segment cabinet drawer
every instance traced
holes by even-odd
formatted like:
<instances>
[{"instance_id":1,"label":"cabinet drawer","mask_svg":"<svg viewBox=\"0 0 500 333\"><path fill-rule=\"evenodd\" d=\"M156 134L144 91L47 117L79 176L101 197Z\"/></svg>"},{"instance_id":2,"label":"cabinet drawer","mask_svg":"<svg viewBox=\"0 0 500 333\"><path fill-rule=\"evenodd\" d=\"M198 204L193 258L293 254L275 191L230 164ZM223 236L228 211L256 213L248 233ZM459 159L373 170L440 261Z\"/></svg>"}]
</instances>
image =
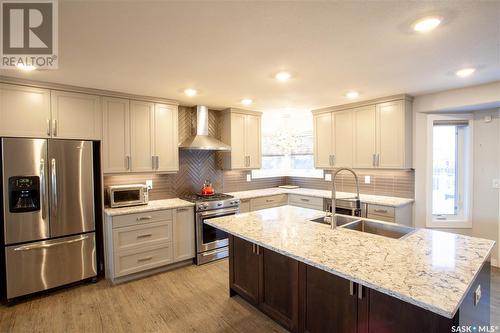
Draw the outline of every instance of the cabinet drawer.
<instances>
[{"instance_id":1,"label":"cabinet drawer","mask_svg":"<svg viewBox=\"0 0 500 333\"><path fill-rule=\"evenodd\" d=\"M367 217L372 219L376 219L389 222L395 222L395 208L386 206L368 204L367 213Z\"/></svg>"},{"instance_id":2,"label":"cabinet drawer","mask_svg":"<svg viewBox=\"0 0 500 333\"><path fill-rule=\"evenodd\" d=\"M150 223L159 221L172 220L172 210L162 210L160 211L154 211L139 213L125 215L115 216L113 218L113 229L128 226L142 224Z\"/></svg>"},{"instance_id":3,"label":"cabinet drawer","mask_svg":"<svg viewBox=\"0 0 500 333\"><path fill-rule=\"evenodd\" d=\"M276 207L284 205L288 204L287 203L287 194L279 194L281 195L276 195L257 198L251 199L251 207L252 211L262 209Z\"/></svg>"},{"instance_id":4,"label":"cabinet drawer","mask_svg":"<svg viewBox=\"0 0 500 333\"><path fill-rule=\"evenodd\" d=\"M113 235L114 251L116 252L144 246L155 245L171 242L172 238L172 221L159 221L161 222L148 223L144 225L138 225L113 229Z\"/></svg>"},{"instance_id":5,"label":"cabinet drawer","mask_svg":"<svg viewBox=\"0 0 500 333\"><path fill-rule=\"evenodd\" d=\"M141 251L128 251L124 253L118 254L115 253L114 261L115 277L118 277L142 271L172 263L173 253L171 243L167 243L161 246L145 249Z\"/></svg>"},{"instance_id":6,"label":"cabinet drawer","mask_svg":"<svg viewBox=\"0 0 500 333\"><path fill-rule=\"evenodd\" d=\"M314 197L299 195L294 194L290 194L289 197L289 201L290 205L291 205L319 210L323 210L323 198Z\"/></svg>"}]
</instances>

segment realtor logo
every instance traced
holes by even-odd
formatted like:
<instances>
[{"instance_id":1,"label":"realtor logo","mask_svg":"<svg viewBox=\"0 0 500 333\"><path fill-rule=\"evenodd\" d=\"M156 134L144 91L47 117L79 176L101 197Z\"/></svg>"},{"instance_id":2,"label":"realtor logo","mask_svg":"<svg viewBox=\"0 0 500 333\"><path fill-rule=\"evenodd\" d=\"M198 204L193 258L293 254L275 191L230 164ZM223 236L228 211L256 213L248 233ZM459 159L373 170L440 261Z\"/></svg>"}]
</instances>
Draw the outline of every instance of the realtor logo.
<instances>
[{"instance_id":1,"label":"realtor logo","mask_svg":"<svg viewBox=\"0 0 500 333\"><path fill-rule=\"evenodd\" d=\"M1 52L0 50L1 61L0 68L30 68L53 69L57 68L58 61L57 53L58 49L57 30L58 25L57 14L57 0L20 0L16 1L12 0L0 0L1 34Z\"/></svg>"}]
</instances>

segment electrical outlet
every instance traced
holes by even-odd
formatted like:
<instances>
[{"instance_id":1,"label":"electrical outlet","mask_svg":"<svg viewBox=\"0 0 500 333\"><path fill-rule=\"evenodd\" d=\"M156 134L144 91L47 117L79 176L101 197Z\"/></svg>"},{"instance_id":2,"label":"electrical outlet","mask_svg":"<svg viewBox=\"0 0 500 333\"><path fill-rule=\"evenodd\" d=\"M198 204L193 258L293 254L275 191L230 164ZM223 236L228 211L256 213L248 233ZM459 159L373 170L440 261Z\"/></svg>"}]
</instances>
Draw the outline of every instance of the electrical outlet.
<instances>
[{"instance_id":1,"label":"electrical outlet","mask_svg":"<svg viewBox=\"0 0 500 333\"><path fill-rule=\"evenodd\" d=\"M328 173L327 172L324 176L325 181L331 181L332 179L332 175Z\"/></svg>"},{"instance_id":2,"label":"electrical outlet","mask_svg":"<svg viewBox=\"0 0 500 333\"><path fill-rule=\"evenodd\" d=\"M371 182L371 176L367 175L366 177L365 175L365 181L364 179L365 184L370 184Z\"/></svg>"},{"instance_id":3,"label":"electrical outlet","mask_svg":"<svg viewBox=\"0 0 500 333\"><path fill-rule=\"evenodd\" d=\"M492 183L492 187L495 189L500 189L500 179L493 179Z\"/></svg>"},{"instance_id":4,"label":"electrical outlet","mask_svg":"<svg viewBox=\"0 0 500 333\"><path fill-rule=\"evenodd\" d=\"M148 190L152 190L153 188L153 181L151 180L146 180L146 185L148 189Z\"/></svg>"},{"instance_id":5,"label":"electrical outlet","mask_svg":"<svg viewBox=\"0 0 500 333\"><path fill-rule=\"evenodd\" d=\"M474 306L476 306L478 305L481 298L481 285L478 285L478 286L474 292Z\"/></svg>"},{"instance_id":6,"label":"electrical outlet","mask_svg":"<svg viewBox=\"0 0 500 333\"><path fill-rule=\"evenodd\" d=\"M251 182L251 175L249 172L246 176L246 180L247 182Z\"/></svg>"}]
</instances>

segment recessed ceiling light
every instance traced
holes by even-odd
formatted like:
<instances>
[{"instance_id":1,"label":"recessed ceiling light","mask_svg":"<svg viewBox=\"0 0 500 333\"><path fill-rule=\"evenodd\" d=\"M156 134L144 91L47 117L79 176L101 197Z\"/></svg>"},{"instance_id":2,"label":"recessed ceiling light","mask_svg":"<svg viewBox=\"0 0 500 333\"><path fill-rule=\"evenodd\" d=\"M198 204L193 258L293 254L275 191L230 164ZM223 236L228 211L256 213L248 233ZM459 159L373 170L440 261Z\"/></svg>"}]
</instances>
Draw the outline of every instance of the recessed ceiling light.
<instances>
[{"instance_id":1,"label":"recessed ceiling light","mask_svg":"<svg viewBox=\"0 0 500 333\"><path fill-rule=\"evenodd\" d=\"M185 95L189 96L190 97L197 95L197 90L196 90L192 88L188 88L184 90Z\"/></svg>"},{"instance_id":2,"label":"recessed ceiling light","mask_svg":"<svg viewBox=\"0 0 500 333\"><path fill-rule=\"evenodd\" d=\"M354 99L358 97L359 96L359 92L355 91L350 91L346 93L345 96L350 99Z\"/></svg>"},{"instance_id":3,"label":"recessed ceiling light","mask_svg":"<svg viewBox=\"0 0 500 333\"><path fill-rule=\"evenodd\" d=\"M32 65L27 65L20 63L18 65L17 63L17 68L22 70L25 71L32 71L36 69L36 67Z\"/></svg>"},{"instance_id":4,"label":"recessed ceiling light","mask_svg":"<svg viewBox=\"0 0 500 333\"><path fill-rule=\"evenodd\" d=\"M241 104L245 105L247 106L252 104L253 103L252 99L246 98L241 100Z\"/></svg>"},{"instance_id":5,"label":"recessed ceiling light","mask_svg":"<svg viewBox=\"0 0 500 333\"><path fill-rule=\"evenodd\" d=\"M438 26L439 26L442 20L442 18L434 16L432 17L427 17L417 20L413 25L413 29L418 32L428 32L433 30Z\"/></svg>"},{"instance_id":6,"label":"recessed ceiling light","mask_svg":"<svg viewBox=\"0 0 500 333\"><path fill-rule=\"evenodd\" d=\"M289 72L281 71L282 72L278 72L275 76L276 79L280 81L286 81L290 79L291 78L291 74Z\"/></svg>"},{"instance_id":7,"label":"recessed ceiling light","mask_svg":"<svg viewBox=\"0 0 500 333\"><path fill-rule=\"evenodd\" d=\"M455 72L456 75L463 78L471 75L475 72L475 68L464 68Z\"/></svg>"}]
</instances>

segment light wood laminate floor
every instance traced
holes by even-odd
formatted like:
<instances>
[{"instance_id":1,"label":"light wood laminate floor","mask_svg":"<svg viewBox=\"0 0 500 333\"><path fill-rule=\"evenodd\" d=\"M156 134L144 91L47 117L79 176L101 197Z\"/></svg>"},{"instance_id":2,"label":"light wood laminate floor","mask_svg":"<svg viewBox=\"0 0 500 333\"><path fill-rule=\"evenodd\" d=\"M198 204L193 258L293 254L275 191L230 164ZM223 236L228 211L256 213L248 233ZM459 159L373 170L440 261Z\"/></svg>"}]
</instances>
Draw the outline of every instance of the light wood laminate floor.
<instances>
[{"instance_id":1,"label":"light wood laminate floor","mask_svg":"<svg viewBox=\"0 0 500 333\"><path fill-rule=\"evenodd\" d=\"M238 297L228 298L228 260L224 260L202 266L190 266L159 274L139 280L114 286L103 280L95 284L87 284L63 290L33 299L10 307L0 305L0 332L226 332L286 332L285 330ZM492 269L491 312L492 325L500 325L500 269Z\"/></svg>"}]
</instances>

